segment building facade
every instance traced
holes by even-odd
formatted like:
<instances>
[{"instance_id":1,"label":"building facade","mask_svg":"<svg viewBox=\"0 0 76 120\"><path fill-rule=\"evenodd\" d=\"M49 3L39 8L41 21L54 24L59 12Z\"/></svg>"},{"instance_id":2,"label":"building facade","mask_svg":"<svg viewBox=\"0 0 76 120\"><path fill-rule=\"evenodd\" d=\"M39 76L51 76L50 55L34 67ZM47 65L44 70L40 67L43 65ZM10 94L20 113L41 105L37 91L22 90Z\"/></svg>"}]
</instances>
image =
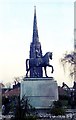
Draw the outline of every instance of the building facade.
<instances>
[{"instance_id":1,"label":"building facade","mask_svg":"<svg viewBox=\"0 0 76 120\"><path fill-rule=\"evenodd\" d=\"M76 0L74 3L74 52L76 52ZM75 64L74 71L75 75L74 73L74 81L76 81L76 64ZM75 63L76 63L76 58L75 59ZM74 56L76 57L76 55Z\"/></svg>"}]
</instances>

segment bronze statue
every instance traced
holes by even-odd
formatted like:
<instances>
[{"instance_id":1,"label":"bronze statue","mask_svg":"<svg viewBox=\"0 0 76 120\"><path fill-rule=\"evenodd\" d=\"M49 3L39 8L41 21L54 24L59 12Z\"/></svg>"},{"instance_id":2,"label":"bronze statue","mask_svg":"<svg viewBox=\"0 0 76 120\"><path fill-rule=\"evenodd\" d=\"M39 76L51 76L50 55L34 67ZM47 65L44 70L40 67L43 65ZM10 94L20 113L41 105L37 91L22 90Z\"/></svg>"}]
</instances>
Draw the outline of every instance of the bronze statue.
<instances>
[{"instance_id":1,"label":"bronze statue","mask_svg":"<svg viewBox=\"0 0 76 120\"><path fill-rule=\"evenodd\" d=\"M34 58L26 59L26 68L27 74L26 72L26 77L28 77L28 72L29 72L31 68L38 67L44 67L45 72L45 76L48 77L47 74L46 68L47 66L52 68L51 74L52 73L53 73L54 70L52 65L49 64L49 59L53 60L52 59L52 52L48 52L42 57L38 58Z\"/></svg>"}]
</instances>

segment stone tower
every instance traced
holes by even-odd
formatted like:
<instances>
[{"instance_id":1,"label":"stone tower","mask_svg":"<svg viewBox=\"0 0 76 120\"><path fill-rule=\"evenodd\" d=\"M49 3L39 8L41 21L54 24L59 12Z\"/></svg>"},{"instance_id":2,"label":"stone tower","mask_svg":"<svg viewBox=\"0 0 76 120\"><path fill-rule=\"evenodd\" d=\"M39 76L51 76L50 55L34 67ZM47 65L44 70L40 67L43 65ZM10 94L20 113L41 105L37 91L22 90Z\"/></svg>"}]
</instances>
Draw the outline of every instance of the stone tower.
<instances>
[{"instance_id":1,"label":"stone tower","mask_svg":"<svg viewBox=\"0 0 76 120\"><path fill-rule=\"evenodd\" d=\"M30 45L30 58L37 58L42 57L42 54L41 45L39 41L38 31L37 27L37 23L36 12L36 7L34 7L34 15L33 28L33 32L32 41ZM31 69L30 72L30 77L36 77L34 78L39 77L39 78L43 77L43 72L41 67L35 68L37 67L35 67Z\"/></svg>"}]
</instances>

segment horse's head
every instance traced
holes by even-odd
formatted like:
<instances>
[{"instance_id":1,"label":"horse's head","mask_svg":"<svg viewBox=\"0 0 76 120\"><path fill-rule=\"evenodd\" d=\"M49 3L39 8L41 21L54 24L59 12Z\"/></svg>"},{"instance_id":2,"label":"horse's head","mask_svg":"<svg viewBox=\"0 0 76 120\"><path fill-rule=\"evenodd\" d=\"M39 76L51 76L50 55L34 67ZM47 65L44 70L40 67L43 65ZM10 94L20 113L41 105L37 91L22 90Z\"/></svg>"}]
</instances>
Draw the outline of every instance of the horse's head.
<instances>
[{"instance_id":1,"label":"horse's head","mask_svg":"<svg viewBox=\"0 0 76 120\"><path fill-rule=\"evenodd\" d=\"M52 52L49 52L49 57L52 61Z\"/></svg>"},{"instance_id":2,"label":"horse's head","mask_svg":"<svg viewBox=\"0 0 76 120\"><path fill-rule=\"evenodd\" d=\"M52 52L48 52L43 56L44 60L50 61L48 60L51 59L52 61Z\"/></svg>"}]
</instances>

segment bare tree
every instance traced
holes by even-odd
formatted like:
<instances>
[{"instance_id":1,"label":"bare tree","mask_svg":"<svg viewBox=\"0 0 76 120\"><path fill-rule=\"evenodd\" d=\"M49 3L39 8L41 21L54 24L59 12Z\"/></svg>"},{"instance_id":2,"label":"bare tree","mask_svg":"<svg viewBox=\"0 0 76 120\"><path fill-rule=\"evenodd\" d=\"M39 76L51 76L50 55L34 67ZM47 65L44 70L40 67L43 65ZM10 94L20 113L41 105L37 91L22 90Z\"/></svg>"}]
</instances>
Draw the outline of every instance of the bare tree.
<instances>
[{"instance_id":1,"label":"bare tree","mask_svg":"<svg viewBox=\"0 0 76 120\"><path fill-rule=\"evenodd\" d=\"M65 69L67 64L67 66L68 66L70 71L70 75L73 77L74 76L76 76L76 52L72 51L74 52L66 53L64 54L63 58L60 59L62 60L60 60L63 66L64 70L67 70Z\"/></svg>"}]
</instances>

